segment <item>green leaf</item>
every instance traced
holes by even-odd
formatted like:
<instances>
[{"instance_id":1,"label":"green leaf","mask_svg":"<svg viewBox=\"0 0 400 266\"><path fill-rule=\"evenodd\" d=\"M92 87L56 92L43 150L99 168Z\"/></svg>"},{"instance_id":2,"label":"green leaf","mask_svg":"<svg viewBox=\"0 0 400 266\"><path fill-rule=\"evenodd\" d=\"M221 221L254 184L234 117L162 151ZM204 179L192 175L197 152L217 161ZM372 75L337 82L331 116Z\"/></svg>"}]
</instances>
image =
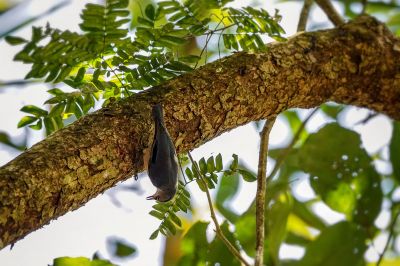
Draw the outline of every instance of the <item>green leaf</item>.
<instances>
[{"instance_id":1,"label":"green leaf","mask_svg":"<svg viewBox=\"0 0 400 266\"><path fill-rule=\"evenodd\" d=\"M190 55L188 56L181 57L180 56L179 61L187 63L197 63L201 58L199 56L195 55Z\"/></svg>"},{"instance_id":2,"label":"green leaf","mask_svg":"<svg viewBox=\"0 0 400 266\"><path fill-rule=\"evenodd\" d=\"M180 250L181 248L182 255L179 260L177 264L178 266L195 265L206 265L208 250L208 246L209 244L207 240L207 235L206 233L209 222L198 221L192 225L185 235L181 241Z\"/></svg>"},{"instance_id":3,"label":"green leaf","mask_svg":"<svg viewBox=\"0 0 400 266\"><path fill-rule=\"evenodd\" d=\"M155 20L155 9L153 5L152 4L148 4L145 9L145 13L148 18L153 21Z\"/></svg>"},{"instance_id":4,"label":"green leaf","mask_svg":"<svg viewBox=\"0 0 400 266\"><path fill-rule=\"evenodd\" d=\"M318 266L322 265L327 266L335 266L339 265L344 266L348 266L361 265L365 251L367 247L365 243L367 238L366 234L362 229L351 223L346 221L344 221L333 225L323 230L316 240L312 242L307 246L305 255L297 265L302 266Z\"/></svg>"},{"instance_id":5,"label":"green leaf","mask_svg":"<svg viewBox=\"0 0 400 266\"><path fill-rule=\"evenodd\" d=\"M248 256L254 257L255 256L256 244L255 232L256 224L255 213L253 212L248 212L243 215L239 216L239 217L235 223L235 235L240 243L240 244L245 252L246 252Z\"/></svg>"},{"instance_id":6,"label":"green leaf","mask_svg":"<svg viewBox=\"0 0 400 266\"><path fill-rule=\"evenodd\" d=\"M177 225L181 227L182 225L181 220L179 218L174 212L170 211L169 213L168 211L168 214L172 221Z\"/></svg>"},{"instance_id":7,"label":"green leaf","mask_svg":"<svg viewBox=\"0 0 400 266\"><path fill-rule=\"evenodd\" d=\"M207 164L204 158L204 157L200 159L199 162L199 166L201 174L205 175L207 172Z\"/></svg>"},{"instance_id":8,"label":"green leaf","mask_svg":"<svg viewBox=\"0 0 400 266\"><path fill-rule=\"evenodd\" d=\"M326 226L324 221L313 212L311 211L307 205L307 203L299 202L298 200L294 199L293 200L293 205L292 212L302 220L310 226L311 226L319 230L323 230Z\"/></svg>"},{"instance_id":9,"label":"green leaf","mask_svg":"<svg viewBox=\"0 0 400 266\"><path fill-rule=\"evenodd\" d=\"M150 21L142 17L138 17L137 19L138 23L139 23L144 26L151 28L155 27L154 26L154 22L152 21Z\"/></svg>"},{"instance_id":10,"label":"green leaf","mask_svg":"<svg viewBox=\"0 0 400 266\"><path fill-rule=\"evenodd\" d=\"M393 170L393 174L395 178L399 183L400 181L400 122L394 121L393 124L392 136L391 141L389 145L390 158L392 165Z\"/></svg>"},{"instance_id":11,"label":"green leaf","mask_svg":"<svg viewBox=\"0 0 400 266\"><path fill-rule=\"evenodd\" d=\"M96 259L90 260L89 258L81 257L74 257L76 258L70 257L60 257L53 260L53 266L115 266L117 265L113 264L107 260Z\"/></svg>"},{"instance_id":12,"label":"green leaf","mask_svg":"<svg viewBox=\"0 0 400 266\"><path fill-rule=\"evenodd\" d=\"M28 42L28 41L22 38L13 36L6 36L5 38L6 42L10 44L11 45L17 45Z\"/></svg>"},{"instance_id":13,"label":"green leaf","mask_svg":"<svg viewBox=\"0 0 400 266\"><path fill-rule=\"evenodd\" d=\"M40 118L29 116L25 116L23 117L22 117L20 121L18 123L17 127L20 128L30 124L34 122Z\"/></svg>"},{"instance_id":14,"label":"green leaf","mask_svg":"<svg viewBox=\"0 0 400 266\"><path fill-rule=\"evenodd\" d=\"M40 108L36 106L32 105L26 105L20 109L20 111L34 115L36 117L40 117L45 116L49 113L47 111Z\"/></svg>"},{"instance_id":15,"label":"green leaf","mask_svg":"<svg viewBox=\"0 0 400 266\"><path fill-rule=\"evenodd\" d=\"M155 217L160 220L162 220L166 217L165 216L164 214L160 212L155 210L152 210L148 213L151 215Z\"/></svg>"},{"instance_id":16,"label":"green leaf","mask_svg":"<svg viewBox=\"0 0 400 266\"><path fill-rule=\"evenodd\" d=\"M241 265L239 261L234 257L223 242L216 236L212 242L210 243L209 248L212 252L208 254L207 258L210 264L210 265L214 265L218 264L220 265L239 266ZM229 224L225 220L220 227L225 236L233 246L237 249L239 249L237 242L234 235L229 229Z\"/></svg>"},{"instance_id":17,"label":"green leaf","mask_svg":"<svg viewBox=\"0 0 400 266\"><path fill-rule=\"evenodd\" d=\"M154 231L151 235L149 239L152 240L156 239L160 231L158 229Z\"/></svg>"},{"instance_id":18,"label":"green leaf","mask_svg":"<svg viewBox=\"0 0 400 266\"><path fill-rule=\"evenodd\" d=\"M299 116L297 112L293 110L288 110L290 111L286 111L283 113L289 124L293 135L296 133L303 123ZM300 139L302 142L307 138L308 134L306 130L304 129L303 129L300 135Z\"/></svg>"},{"instance_id":19,"label":"green leaf","mask_svg":"<svg viewBox=\"0 0 400 266\"><path fill-rule=\"evenodd\" d=\"M193 180L194 178L194 176L190 168L188 166L185 170L186 176L190 179L188 180Z\"/></svg>"},{"instance_id":20,"label":"green leaf","mask_svg":"<svg viewBox=\"0 0 400 266\"><path fill-rule=\"evenodd\" d=\"M233 159L233 160L230 166L230 168L233 172L234 171L237 169L239 161L238 160L238 155L234 154L232 155Z\"/></svg>"},{"instance_id":21,"label":"green leaf","mask_svg":"<svg viewBox=\"0 0 400 266\"><path fill-rule=\"evenodd\" d=\"M279 253L280 247L286 235L286 228L287 220L291 210L291 206L287 199L283 199L285 200L275 201L268 212L266 214L266 219L268 227L267 240L268 238L268 250L270 254L272 259L275 263L275 265L279 265Z\"/></svg>"},{"instance_id":22,"label":"green leaf","mask_svg":"<svg viewBox=\"0 0 400 266\"><path fill-rule=\"evenodd\" d=\"M121 258L125 258L136 254L137 250L137 248L132 244L126 242L126 241L119 239L114 238L110 238L109 240L108 238L108 243L111 247L112 252L111 252L113 256L119 257Z\"/></svg>"},{"instance_id":23,"label":"green leaf","mask_svg":"<svg viewBox=\"0 0 400 266\"><path fill-rule=\"evenodd\" d=\"M54 88L47 91L47 92L52 95L56 96L60 96L65 94L63 90L62 92L62 90L57 88Z\"/></svg>"},{"instance_id":24,"label":"green leaf","mask_svg":"<svg viewBox=\"0 0 400 266\"><path fill-rule=\"evenodd\" d=\"M249 182L253 182L257 180L257 176L253 173L248 170L244 169L237 169L237 170L243 178L245 181Z\"/></svg>"},{"instance_id":25,"label":"green leaf","mask_svg":"<svg viewBox=\"0 0 400 266\"><path fill-rule=\"evenodd\" d=\"M76 82L77 83L82 81L84 77L86 70L86 68L85 67L81 67L78 71L75 77L74 82Z\"/></svg>"},{"instance_id":26,"label":"green leaf","mask_svg":"<svg viewBox=\"0 0 400 266\"><path fill-rule=\"evenodd\" d=\"M216 163L216 171L222 171L223 167L222 155L219 153L216 157L215 161Z\"/></svg>"},{"instance_id":27,"label":"green leaf","mask_svg":"<svg viewBox=\"0 0 400 266\"><path fill-rule=\"evenodd\" d=\"M325 126L316 133L310 135L304 144L297 153L298 167L311 175L311 185L315 192L321 196L325 203L333 209L343 213L349 217L353 217L361 224L365 226L372 225L374 220L379 213L382 200L382 192L379 185L380 180L379 176L371 163L371 159L365 150L361 148L361 140L359 134L353 131L343 128L336 123L332 123Z\"/></svg>"},{"instance_id":28,"label":"green leaf","mask_svg":"<svg viewBox=\"0 0 400 266\"><path fill-rule=\"evenodd\" d=\"M232 222L234 222L237 220L238 216L232 209L229 205L230 200L237 194L239 187L239 179L238 175L229 175L225 174L221 177L219 186L217 190L216 197L216 206L219 212L227 219Z\"/></svg>"},{"instance_id":29,"label":"green leaf","mask_svg":"<svg viewBox=\"0 0 400 266\"><path fill-rule=\"evenodd\" d=\"M168 231L174 235L176 234L176 228L174 224L168 219L165 219L163 223L163 224L168 230Z\"/></svg>"},{"instance_id":30,"label":"green leaf","mask_svg":"<svg viewBox=\"0 0 400 266\"><path fill-rule=\"evenodd\" d=\"M56 83L64 81L64 79L68 76L72 69L72 67L67 65L63 66L65 67L62 67L60 72L56 79L55 78L54 83Z\"/></svg>"},{"instance_id":31,"label":"green leaf","mask_svg":"<svg viewBox=\"0 0 400 266\"><path fill-rule=\"evenodd\" d=\"M42 121L40 118L37 123L34 125L30 125L29 127L35 130L41 130L42 128Z\"/></svg>"},{"instance_id":32,"label":"green leaf","mask_svg":"<svg viewBox=\"0 0 400 266\"><path fill-rule=\"evenodd\" d=\"M215 168L214 157L212 156L208 158L207 161L207 172L210 173L214 172Z\"/></svg>"},{"instance_id":33,"label":"green leaf","mask_svg":"<svg viewBox=\"0 0 400 266\"><path fill-rule=\"evenodd\" d=\"M331 104L322 104L320 108L325 114L334 119L338 119L337 118L340 113L340 112L344 110L344 106L343 105Z\"/></svg>"},{"instance_id":34,"label":"green leaf","mask_svg":"<svg viewBox=\"0 0 400 266\"><path fill-rule=\"evenodd\" d=\"M63 112L65 108L66 104L65 102L62 102L58 104L54 106L53 106L48 116L51 117L61 116L61 115Z\"/></svg>"},{"instance_id":35,"label":"green leaf","mask_svg":"<svg viewBox=\"0 0 400 266\"><path fill-rule=\"evenodd\" d=\"M19 143L14 143L8 134L4 132L0 132L0 143L2 143L6 145L14 148L18 150L22 151L26 149L26 138L23 142Z\"/></svg>"}]
</instances>

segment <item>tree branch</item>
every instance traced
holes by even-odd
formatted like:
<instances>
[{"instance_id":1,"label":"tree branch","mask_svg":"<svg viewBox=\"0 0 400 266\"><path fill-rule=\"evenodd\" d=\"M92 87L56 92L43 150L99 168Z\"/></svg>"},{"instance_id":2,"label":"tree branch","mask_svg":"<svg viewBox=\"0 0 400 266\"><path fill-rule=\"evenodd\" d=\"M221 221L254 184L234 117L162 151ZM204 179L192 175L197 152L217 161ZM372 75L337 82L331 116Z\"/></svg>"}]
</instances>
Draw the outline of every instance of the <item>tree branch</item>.
<instances>
[{"instance_id":1,"label":"tree branch","mask_svg":"<svg viewBox=\"0 0 400 266\"><path fill-rule=\"evenodd\" d=\"M301 11L299 20L297 28L297 32L305 31L309 15L310 10L313 3L313 0L304 0L303 6Z\"/></svg>"},{"instance_id":2,"label":"tree branch","mask_svg":"<svg viewBox=\"0 0 400 266\"><path fill-rule=\"evenodd\" d=\"M344 23L344 21L343 19L333 6L331 1L329 0L315 0L319 6L325 13L328 17L331 22L336 26L338 26Z\"/></svg>"},{"instance_id":3,"label":"tree branch","mask_svg":"<svg viewBox=\"0 0 400 266\"><path fill-rule=\"evenodd\" d=\"M256 247L255 266L262 266L263 264L264 249L265 227L265 213L266 203L265 199L266 195L266 181L267 157L269 141L269 136L272 128L277 117L273 117L266 121L260 137L260 146L259 157L258 170L257 181L256 204Z\"/></svg>"},{"instance_id":4,"label":"tree branch","mask_svg":"<svg viewBox=\"0 0 400 266\"><path fill-rule=\"evenodd\" d=\"M333 29L299 34L285 42L269 44L265 52L251 53L239 52L206 65L191 72L168 81L161 85L116 102L105 108L83 117L71 125L54 133L0 168L0 248L5 247L69 211L77 209L118 182L146 169L154 127L151 115L151 106L158 102L163 104L166 125L179 153L193 149L223 133L251 121L270 118L290 108L312 108L328 101L365 107L400 120L400 42L384 25L367 16L361 16L357 20Z\"/></svg>"},{"instance_id":5,"label":"tree branch","mask_svg":"<svg viewBox=\"0 0 400 266\"><path fill-rule=\"evenodd\" d=\"M201 173L190 152L188 152L188 157L189 155L190 160L194 166L197 173L200 178L200 182L202 182L204 186L206 195L210 210L210 215L214 223L216 229L216 233L217 235L226 246L232 254L233 255L241 262L246 266L250 266L250 264L242 257L240 253L225 236L219 225L218 220L217 220L213 206L212 200L209 192L208 187Z\"/></svg>"}]
</instances>

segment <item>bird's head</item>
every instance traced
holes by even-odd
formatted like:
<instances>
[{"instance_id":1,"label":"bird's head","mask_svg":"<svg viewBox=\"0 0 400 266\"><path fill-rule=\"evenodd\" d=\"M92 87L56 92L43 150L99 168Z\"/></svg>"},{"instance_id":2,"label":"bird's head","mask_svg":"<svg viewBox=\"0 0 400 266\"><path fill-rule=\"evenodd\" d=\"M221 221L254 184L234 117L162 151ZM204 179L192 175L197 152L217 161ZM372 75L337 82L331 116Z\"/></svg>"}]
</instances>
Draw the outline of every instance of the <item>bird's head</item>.
<instances>
[{"instance_id":1,"label":"bird's head","mask_svg":"<svg viewBox=\"0 0 400 266\"><path fill-rule=\"evenodd\" d=\"M176 187L172 187L174 188L162 188L164 189L157 188L157 191L152 195L147 197L146 199L149 200L156 200L161 202L165 202L169 201L173 198L176 193Z\"/></svg>"}]
</instances>

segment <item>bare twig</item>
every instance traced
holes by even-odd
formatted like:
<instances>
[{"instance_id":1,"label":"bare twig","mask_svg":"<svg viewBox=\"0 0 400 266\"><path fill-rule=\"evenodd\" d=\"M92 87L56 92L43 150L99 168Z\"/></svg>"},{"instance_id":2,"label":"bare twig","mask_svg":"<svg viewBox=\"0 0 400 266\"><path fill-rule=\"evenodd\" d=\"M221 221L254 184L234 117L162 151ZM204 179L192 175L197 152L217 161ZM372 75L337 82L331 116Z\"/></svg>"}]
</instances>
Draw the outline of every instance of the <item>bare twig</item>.
<instances>
[{"instance_id":1,"label":"bare twig","mask_svg":"<svg viewBox=\"0 0 400 266\"><path fill-rule=\"evenodd\" d=\"M363 0L361 1L362 3L362 9L361 14L365 14L366 12L366 10L368 2L367 0Z\"/></svg>"},{"instance_id":2,"label":"bare twig","mask_svg":"<svg viewBox=\"0 0 400 266\"><path fill-rule=\"evenodd\" d=\"M400 211L398 211L394 216L391 222L389 229L389 235L384 248L382 251L376 264L376 266L380 266L381 263L383 259L385 253L392 239L394 234L394 230L397 220L398 219L400 215Z\"/></svg>"},{"instance_id":3,"label":"bare twig","mask_svg":"<svg viewBox=\"0 0 400 266\"><path fill-rule=\"evenodd\" d=\"M320 108L315 108L302 123L298 130L296 132L290 144L282 151L280 155L277 159L273 169L269 176L267 178L267 182L269 182L275 175L283 162L296 143L300 136L306 124L310 119L318 110Z\"/></svg>"},{"instance_id":4,"label":"bare twig","mask_svg":"<svg viewBox=\"0 0 400 266\"><path fill-rule=\"evenodd\" d=\"M319 6L324 12L328 17L331 22L336 26L343 24L344 22L343 18L342 18L333 6L330 0L315 0Z\"/></svg>"},{"instance_id":5,"label":"bare twig","mask_svg":"<svg viewBox=\"0 0 400 266\"><path fill-rule=\"evenodd\" d=\"M250 266L250 264L242 257L240 253L230 242L225 236L222 231L217 220L213 206L212 201L206 182L205 182L197 164L192 157L190 152L188 152L188 154L189 158L194 166L196 171L200 178L199 180L203 183L207 197L208 202L212 219L215 225L216 229L216 234L227 247L234 256L246 266Z\"/></svg>"},{"instance_id":6,"label":"bare twig","mask_svg":"<svg viewBox=\"0 0 400 266\"><path fill-rule=\"evenodd\" d=\"M306 29L307 21L308 19L311 6L312 6L313 0L304 0L303 6L301 11L299 20L297 28L297 32L305 31Z\"/></svg>"},{"instance_id":7,"label":"bare twig","mask_svg":"<svg viewBox=\"0 0 400 266\"><path fill-rule=\"evenodd\" d=\"M265 207L266 185L266 175L267 159L267 155L269 140L269 136L274 123L277 117L273 117L266 121L263 129L261 135L258 169L257 183L256 202L256 247L255 266L263 266L264 247L265 229L264 225L265 221Z\"/></svg>"}]
</instances>

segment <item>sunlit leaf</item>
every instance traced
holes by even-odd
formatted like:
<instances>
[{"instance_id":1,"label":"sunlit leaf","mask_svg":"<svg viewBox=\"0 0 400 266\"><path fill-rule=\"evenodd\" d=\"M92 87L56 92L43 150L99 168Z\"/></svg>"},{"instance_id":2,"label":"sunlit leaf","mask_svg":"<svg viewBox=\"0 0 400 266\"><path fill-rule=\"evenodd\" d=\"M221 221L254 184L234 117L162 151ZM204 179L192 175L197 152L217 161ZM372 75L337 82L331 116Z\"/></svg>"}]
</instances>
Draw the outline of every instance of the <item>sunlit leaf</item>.
<instances>
[{"instance_id":1,"label":"sunlit leaf","mask_svg":"<svg viewBox=\"0 0 400 266\"><path fill-rule=\"evenodd\" d=\"M363 229L349 222L344 221L331 226L322 231L318 238L307 246L305 255L297 265L302 266L318 266L322 265L327 266L335 266L339 265L344 266L350 266L359 265L363 259L364 253L367 247L365 243L367 236Z\"/></svg>"}]
</instances>

